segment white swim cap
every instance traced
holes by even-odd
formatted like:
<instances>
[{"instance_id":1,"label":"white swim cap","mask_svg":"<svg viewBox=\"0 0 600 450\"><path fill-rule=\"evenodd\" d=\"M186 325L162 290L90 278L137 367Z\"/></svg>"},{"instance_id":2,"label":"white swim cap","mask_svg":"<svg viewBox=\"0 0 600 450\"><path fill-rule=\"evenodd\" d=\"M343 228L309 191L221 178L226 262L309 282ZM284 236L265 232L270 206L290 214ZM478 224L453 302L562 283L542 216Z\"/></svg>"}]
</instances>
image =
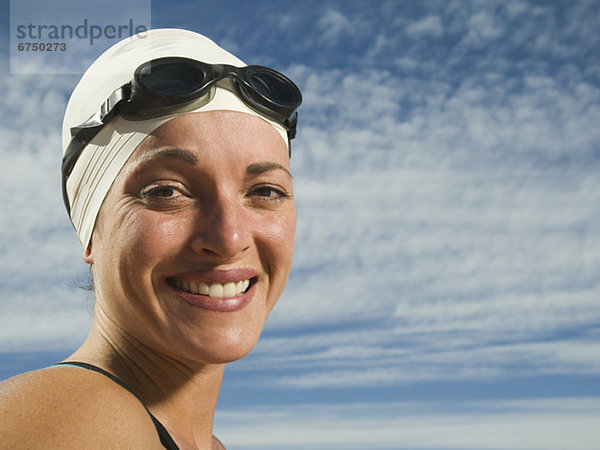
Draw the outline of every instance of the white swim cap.
<instances>
[{"instance_id":1,"label":"white swim cap","mask_svg":"<svg viewBox=\"0 0 600 450\"><path fill-rule=\"evenodd\" d=\"M177 116L185 113L219 110L237 111L260 117L272 125L280 134L288 146L287 131L279 124L252 110L232 92L219 86L210 102L194 110L146 120L127 120L118 115L109 121L83 150L69 176L66 186L71 220L85 249L89 244L96 219L103 201L116 177L130 156L144 138L160 126ZM116 44L100 56L83 75L70 97L64 117L62 135L63 156L71 140L70 129L83 123L99 110L100 106L118 88L131 81L135 70L143 63L160 57L180 57L189 58L211 64L227 64L239 67L246 66L243 62L202 35L190 31L177 29L155 29L128 38Z\"/></svg>"}]
</instances>

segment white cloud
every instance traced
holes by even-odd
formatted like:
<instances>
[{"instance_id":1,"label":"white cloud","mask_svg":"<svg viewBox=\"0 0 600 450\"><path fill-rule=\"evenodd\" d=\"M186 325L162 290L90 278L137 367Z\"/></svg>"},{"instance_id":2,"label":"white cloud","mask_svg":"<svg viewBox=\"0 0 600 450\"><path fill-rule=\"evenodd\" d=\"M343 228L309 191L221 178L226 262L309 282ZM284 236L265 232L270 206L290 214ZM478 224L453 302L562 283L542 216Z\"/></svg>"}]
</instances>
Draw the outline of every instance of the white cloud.
<instances>
[{"instance_id":1,"label":"white cloud","mask_svg":"<svg viewBox=\"0 0 600 450\"><path fill-rule=\"evenodd\" d=\"M2 144L0 150L3 172L0 200L3 204L0 219L0 270L3 279L0 285L0 310L4 323L0 336L0 350L13 352L73 348L86 336L90 323L86 294L69 286L85 272L81 258L81 249L63 206L60 191L60 160L61 156L60 129L67 91L73 84L73 79L42 76L10 76L2 79L1 84L5 95L2 100L0 136Z\"/></svg>"},{"instance_id":2,"label":"white cloud","mask_svg":"<svg viewBox=\"0 0 600 450\"><path fill-rule=\"evenodd\" d=\"M320 38L330 44L334 43L346 34L351 32L353 28L349 20L340 12L333 9L329 9L319 18L317 25L322 33Z\"/></svg>"},{"instance_id":3,"label":"white cloud","mask_svg":"<svg viewBox=\"0 0 600 450\"><path fill-rule=\"evenodd\" d=\"M439 37L443 35L444 29L440 17L430 15L418 21L412 23L407 26L407 31L410 35L419 36L426 36Z\"/></svg>"},{"instance_id":4,"label":"white cloud","mask_svg":"<svg viewBox=\"0 0 600 450\"><path fill-rule=\"evenodd\" d=\"M532 333L517 326L512 333L492 328L515 319L512 315L509 319L452 321L447 324L443 318L421 320L418 316L414 322L392 328L386 324L376 327L334 332L323 332L291 337L263 337L254 351L247 359L231 367L232 383L239 387L262 385L282 389L307 389L324 388L341 390L349 387L402 386L434 381L454 381L495 382L506 377L518 377L566 375L595 376L600 369L600 349L596 335L588 333L574 338L553 338L543 331ZM482 329L471 329L469 325L475 321ZM487 333L482 330L491 323L491 328ZM598 317L590 317L589 322L597 322Z\"/></svg>"},{"instance_id":5,"label":"white cloud","mask_svg":"<svg viewBox=\"0 0 600 450\"><path fill-rule=\"evenodd\" d=\"M307 448L352 450L357 449L498 449L563 449L594 450L600 440L600 433L596 425L600 417L599 398L585 398L572 398L496 400L471 402L411 402L340 405L314 404L281 407L277 406L246 408L218 411L215 424L215 432L230 449L302 449Z\"/></svg>"},{"instance_id":6,"label":"white cloud","mask_svg":"<svg viewBox=\"0 0 600 450\"><path fill-rule=\"evenodd\" d=\"M39 314L33 315L29 310L22 313L9 312L2 314L4 325L0 333L0 347L5 352L26 352L39 349L45 352L56 350L60 351L73 350L82 343L89 332L91 325L91 314L84 307L74 308L70 310L63 307L63 311L55 311L45 312L43 307L38 309ZM36 299L39 303L43 301L42 297L50 295L47 291L37 293Z\"/></svg>"}]
</instances>

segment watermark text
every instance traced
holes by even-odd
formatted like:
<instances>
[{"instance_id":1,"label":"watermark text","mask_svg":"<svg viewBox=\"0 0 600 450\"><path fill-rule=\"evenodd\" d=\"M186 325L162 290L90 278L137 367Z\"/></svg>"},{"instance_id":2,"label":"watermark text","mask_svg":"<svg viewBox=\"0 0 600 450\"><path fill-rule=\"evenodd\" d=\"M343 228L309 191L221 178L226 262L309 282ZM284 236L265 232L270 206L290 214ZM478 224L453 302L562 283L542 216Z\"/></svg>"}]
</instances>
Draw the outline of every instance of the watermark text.
<instances>
[{"instance_id":1,"label":"watermark text","mask_svg":"<svg viewBox=\"0 0 600 450\"><path fill-rule=\"evenodd\" d=\"M88 19L83 19L81 24L74 26L69 24L53 25L36 24L30 23L26 25L22 24L16 25L16 38L19 40L26 40L30 41L35 40L46 42L46 41L61 40L64 44L65 40L82 39L88 40L90 45L93 45L94 41L102 38L111 39L122 39L136 35L141 38L145 37L144 33L149 30L144 24L135 25L133 19L129 19L128 23L116 25L111 24L102 26L88 23Z\"/></svg>"}]
</instances>

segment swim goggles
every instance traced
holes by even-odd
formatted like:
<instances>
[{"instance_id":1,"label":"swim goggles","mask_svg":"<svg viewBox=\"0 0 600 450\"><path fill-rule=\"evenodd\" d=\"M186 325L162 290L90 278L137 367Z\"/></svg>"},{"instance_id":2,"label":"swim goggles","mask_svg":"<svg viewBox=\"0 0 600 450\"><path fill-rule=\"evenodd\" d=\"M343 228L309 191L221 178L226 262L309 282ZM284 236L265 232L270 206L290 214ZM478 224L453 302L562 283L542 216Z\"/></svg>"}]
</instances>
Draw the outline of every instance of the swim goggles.
<instances>
[{"instance_id":1,"label":"swim goggles","mask_svg":"<svg viewBox=\"0 0 600 450\"><path fill-rule=\"evenodd\" d=\"M67 180L83 150L116 113L128 120L144 120L197 109L212 100L218 83L227 89L231 90L249 107L264 116L283 126L288 136L288 142L296 136L297 110L302 101L300 90L291 80L279 72L267 67L254 65L241 67L222 64L210 64L192 59L180 57L166 57L152 60L142 64L136 69L132 80L114 91L102 105L98 111L83 123L70 129L72 138L65 152L62 162L62 178L63 198L68 212L70 207L66 190Z\"/></svg>"}]
</instances>

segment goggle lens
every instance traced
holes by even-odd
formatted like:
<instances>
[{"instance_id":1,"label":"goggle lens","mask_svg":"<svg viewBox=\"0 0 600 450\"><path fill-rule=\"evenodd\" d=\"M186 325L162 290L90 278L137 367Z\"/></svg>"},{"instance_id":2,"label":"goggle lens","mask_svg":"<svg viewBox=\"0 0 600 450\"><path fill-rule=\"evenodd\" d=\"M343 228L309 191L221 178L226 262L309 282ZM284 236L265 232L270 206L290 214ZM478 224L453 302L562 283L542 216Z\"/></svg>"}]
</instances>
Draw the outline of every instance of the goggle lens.
<instances>
[{"instance_id":1,"label":"goggle lens","mask_svg":"<svg viewBox=\"0 0 600 450\"><path fill-rule=\"evenodd\" d=\"M159 60L147 63L142 66L136 71L135 78L136 84L142 88L146 93L150 93L154 96L158 96L174 100L182 100L194 97L198 90L202 89L205 81L206 75L204 70L198 66L187 64L162 62Z\"/></svg>"},{"instance_id":2,"label":"goggle lens","mask_svg":"<svg viewBox=\"0 0 600 450\"><path fill-rule=\"evenodd\" d=\"M247 81L257 93L275 104L286 107L296 107L299 102L298 96L288 83L272 74L265 71L255 71L247 76Z\"/></svg>"}]
</instances>

